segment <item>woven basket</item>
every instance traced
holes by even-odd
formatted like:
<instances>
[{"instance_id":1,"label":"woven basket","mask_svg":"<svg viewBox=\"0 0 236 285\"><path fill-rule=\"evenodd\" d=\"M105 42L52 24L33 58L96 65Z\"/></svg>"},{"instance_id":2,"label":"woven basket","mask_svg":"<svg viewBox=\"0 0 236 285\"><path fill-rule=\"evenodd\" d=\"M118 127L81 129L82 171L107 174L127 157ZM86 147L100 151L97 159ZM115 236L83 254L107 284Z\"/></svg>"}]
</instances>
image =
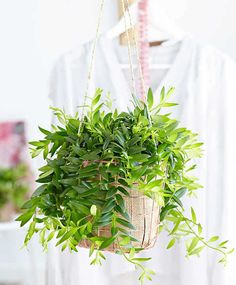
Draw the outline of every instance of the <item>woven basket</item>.
<instances>
[{"instance_id":1,"label":"woven basket","mask_svg":"<svg viewBox=\"0 0 236 285\"><path fill-rule=\"evenodd\" d=\"M144 195L140 191L134 190L129 190L130 197L124 195L125 206L129 215L131 219L131 223L135 226L135 230L130 230L131 235L139 241L137 242L132 242L132 246L134 247L146 249L152 248L155 244L157 238L157 234L158 226L160 222L160 208L154 200ZM100 229L98 233L98 237L111 237L111 229L109 225ZM109 247L105 249L106 251L115 252L118 250L118 245L114 243ZM83 240L79 246L85 248L89 248L91 244L89 241Z\"/></svg>"}]
</instances>

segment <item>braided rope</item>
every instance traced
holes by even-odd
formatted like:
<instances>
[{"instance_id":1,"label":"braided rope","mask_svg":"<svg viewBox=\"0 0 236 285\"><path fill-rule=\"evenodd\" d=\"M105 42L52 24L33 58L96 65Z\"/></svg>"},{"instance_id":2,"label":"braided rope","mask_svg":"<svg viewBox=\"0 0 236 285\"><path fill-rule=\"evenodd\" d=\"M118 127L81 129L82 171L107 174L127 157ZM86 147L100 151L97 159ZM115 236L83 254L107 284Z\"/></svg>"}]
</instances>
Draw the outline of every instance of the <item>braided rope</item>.
<instances>
[{"instance_id":1,"label":"braided rope","mask_svg":"<svg viewBox=\"0 0 236 285\"><path fill-rule=\"evenodd\" d=\"M141 41L140 48L141 52L139 57L138 41L135 32L135 28L132 22L128 1L126 0L121 0L124 14L127 9L130 24L131 28L135 51L137 57L138 63L138 67L141 84L141 98L144 102L146 98L146 93L147 89L145 85L145 78L148 82L148 67L146 59L147 55L148 57L147 49L144 43L147 43L147 28L145 32L145 28L147 27L147 14L140 13L140 16L144 15L141 22L141 30L140 28ZM92 48L91 55L91 59L88 71L87 83L86 84L85 93L81 116L83 120L86 103L88 98L89 88L91 81L94 64L94 60L96 55L96 49L99 36L99 33L104 6L105 0L101 0L96 30L96 33ZM132 86L132 91L135 95L136 88L135 83L134 68L132 60L131 49L131 41L129 33L127 26L126 17L124 17L128 47L129 62L131 74ZM147 12L147 0L143 0L139 5L140 12L144 7Z\"/></svg>"},{"instance_id":2,"label":"braided rope","mask_svg":"<svg viewBox=\"0 0 236 285\"><path fill-rule=\"evenodd\" d=\"M85 107L88 97L90 83L91 83L92 74L94 66L94 61L96 54L96 49L99 36L99 32L101 24L102 17L104 6L105 0L101 0L99 11L98 19L96 29L96 33L91 52L91 58L89 67L88 72L87 80L86 84L85 93L83 104L81 117L83 121ZM79 130L80 132L80 127ZM81 124L80 125L81 127Z\"/></svg>"},{"instance_id":3,"label":"braided rope","mask_svg":"<svg viewBox=\"0 0 236 285\"><path fill-rule=\"evenodd\" d=\"M131 41L129 33L127 26L127 23L125 14L126 10L125 5L126 7L124 0L121 0L122 4L122 8L124 16L125 29L126 33L127 40L128 44L128 49L129 63L131 75L132 86L132 90L133 96L136 92L136 86L135 81L134 68L132 59L131 50Z\"/></svg>"}]
</instances>

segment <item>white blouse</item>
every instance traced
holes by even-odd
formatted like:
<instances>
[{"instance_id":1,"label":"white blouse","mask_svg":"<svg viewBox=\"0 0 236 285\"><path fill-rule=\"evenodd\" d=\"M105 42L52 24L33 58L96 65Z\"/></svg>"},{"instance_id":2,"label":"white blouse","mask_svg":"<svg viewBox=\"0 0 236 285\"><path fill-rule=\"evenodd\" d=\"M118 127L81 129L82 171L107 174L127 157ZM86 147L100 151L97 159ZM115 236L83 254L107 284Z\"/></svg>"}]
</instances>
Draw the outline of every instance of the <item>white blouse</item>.
<instances>
[{"instance_id":1,"label":"white blouse","mask_svg":"<svg viewBox=\"0 0 236 285\"><path fill-rule=\"evenodd\" d=\"M236 92L235 88L236 76L236 67L235 62L220 52L209 47L203 47L187 36L185 39L172 45L167 43L161 46L151 48L151 62L157 64L171 64L170 70L152 70L151 76L155 97L157 101L162 86L176 88L172 101L180 104L171 110L174 117L180 120L182 125L200 134L200 140L204 142L204 157L198 161L198 168L195 173L200 179L200 183L205 187L198 192L198 199L192 199L186 198L186 204L194 206L205 231L205 236L220 235L223 240L229 239L235 247L236 223L236 189L235 185L236 165ZM231 257L228 267L217 264L217 253L205 249L200 258L192 257L188 261L185 257L184 243L177 244L173 249L166 251L168 241L166 235L162 233L153 249L143 254L154 258L147 265L158 273L153 279L153 284L168 285L231 285L236 284L235 255ZM78 253L71 254L67 252L61 253L59 248L51 247L49 251L47 285L130 285L139 284L137 280L137 274L132 266L126 264L122 257L107 253L107 260L102 267L97 268L89 265L88 253L86 249L80 249ZM91 42L79 48L64 55L56 62L51 79L50 96L54 106L62 107L68 112L72 114L76 111L76 107L83 104L83 99L91 50ZM127 50L102 36L98 43L94 70L90 90L98 87L103 89L105 94L110 91L118 109L126 109L130 104L130 73L121 69L120 63L128 63Z\"/></svg>"}]
</instances>

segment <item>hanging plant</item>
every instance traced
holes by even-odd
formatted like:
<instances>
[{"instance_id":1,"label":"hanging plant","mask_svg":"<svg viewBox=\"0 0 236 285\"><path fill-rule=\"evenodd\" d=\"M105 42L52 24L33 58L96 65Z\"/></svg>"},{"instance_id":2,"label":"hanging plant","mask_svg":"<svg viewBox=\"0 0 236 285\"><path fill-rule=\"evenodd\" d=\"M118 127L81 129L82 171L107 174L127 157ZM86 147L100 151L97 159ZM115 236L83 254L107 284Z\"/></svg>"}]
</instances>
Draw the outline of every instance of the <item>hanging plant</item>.
<instances>
[{"instance_id":1,"label":"hanging plant","mask_svg":"<svg viewBox=\"0 0 236 285\"><path fill-rule=\"evenodd\" d=\"M168 250L183 237L186 241L187 256L198 255L206 247L210 247L222 255L220 262L226 263L227 255L230 251L226 247L226 242L218 242L219 237L213 237L208 241L203 238L201 225L197 220L195 211L191 207L191 217L186 217L184 212L186 207L183 200L184 195L194 196L197 189L201 187L190 173L196 166L192 160L202 156L201 143L197 141L197 135L185 128L178 126L178 121L171 118L169 114L162 114L161 109L177 105L168 101L174 89L171 89L166 93L163 87L158 104L154 104L152 90L148 91L147 104L133 97L134 109L124 112L112 111L110 100L101 101L102 90L98 89L81 120L77 114L73 117L69 116L59 109L51 108L61 125L53 127L53 131L39 130L46 136L42 140L31 142L33 158L42 152L46 163L40 170L40 174L37 182L41 184L33 194L31 198L23 207L26 211L16 220L21 221L21 227L30 222L29 229L25 239L25 246L35 233L39 233L40 241L46 250L50 239L55 238L63 250L67 249L78 252L79 247L90 247L91 264L101 264L101 260L105 258L103 251L108 250L124 256L126 260L141 269L140 282L150 278L155 273L142 264L150 258L137 257L136 254L144 249L154 245L157 236L164 228L169 234L170 240L167 245Z\"/></svg>"},{"instance_id":2,"label":"hanging plant","mask_svg":"<svg viewBox=\"0 0 236 285\"><path fill-rule=\"evenodd\" d=\"M22 205L26 200L27 193L29 192L29 186L26 180L27 173L28 167L24 164L20 164L16 166L10 168L0 168L0 220L4 221L7 220L11 220L12 216L15 212L19 211Z\"/></svg>"}]
</instances>

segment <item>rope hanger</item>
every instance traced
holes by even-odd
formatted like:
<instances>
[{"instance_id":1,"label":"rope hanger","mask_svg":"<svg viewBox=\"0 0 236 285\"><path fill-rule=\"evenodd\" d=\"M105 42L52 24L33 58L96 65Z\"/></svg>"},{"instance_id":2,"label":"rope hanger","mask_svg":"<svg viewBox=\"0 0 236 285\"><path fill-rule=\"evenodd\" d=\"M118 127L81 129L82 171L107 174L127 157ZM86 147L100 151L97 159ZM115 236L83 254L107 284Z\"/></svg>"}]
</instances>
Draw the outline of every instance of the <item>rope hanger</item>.
<instances>
[{"instance_id":1,"label":"rope hanger","mask_svg":"<svg viewBox=\"0 0 236 285\"><path fill-rule=\"evenodd\" d=\"M94 38L91 54L91 58L89 66L87 79L84 98L82 109L82 112L81 117L83 121L85 107L88 97L90 82L91 84L92 73L94 66L94 61L96 53L96 49L99 36L99 32L101 24L102 17L104 6L105 0L101 0L100 5L98 18L96 30L95 39ZM80 127L79 130L80 132Z\"/></svg>"},{"instance_id":2,"label":"rope hanger","mask_svg":"<svg viewBox=\"0 0 236 285\"><path fill-rule=\"evenodd\" d=\"M134 43L135 55L137 58L139 75L141 83L141 98L144 102L146 99L146 95L147 89L145 85L144 74L147 80L147 66L145 62L143 64L141 61L145 60L144 54L146 53L146 48L143 43L146 41L146 37L147 33L145 29L147 22L145 19L141 21L141 38L142 44L140 45L141 55L141 60L139 54L138 43L135 31L135 28L133 24L129 8L128 0L121 0L122 4L123 12L127 11L130 24L132 31L132 38ZM99 37L99 33L100 29L103 12L104 8L105 0L101 0L99 8L98 21L97 20L96 32L92 47L91 54L91 58L88 70L88 73L86 85L83 105L82 110L82 121L84 116L84 112L89 93L89 89L92 77L93 70L94 66L94 62L96 55L96 50ZM132 88L131 88L133 95L137 95L135 80L134 67L132 59L131 46L131 41L129 33L127 27L127 20L124 16L124 21L128 43L128 48L129 62L132 84ZM147 0L142 0L140 4L142 9L143 2L147 3ZM145 12L144 15L146 18ZM140 15L142 20L141 13Z\"/></svg>"}]
</instances>

